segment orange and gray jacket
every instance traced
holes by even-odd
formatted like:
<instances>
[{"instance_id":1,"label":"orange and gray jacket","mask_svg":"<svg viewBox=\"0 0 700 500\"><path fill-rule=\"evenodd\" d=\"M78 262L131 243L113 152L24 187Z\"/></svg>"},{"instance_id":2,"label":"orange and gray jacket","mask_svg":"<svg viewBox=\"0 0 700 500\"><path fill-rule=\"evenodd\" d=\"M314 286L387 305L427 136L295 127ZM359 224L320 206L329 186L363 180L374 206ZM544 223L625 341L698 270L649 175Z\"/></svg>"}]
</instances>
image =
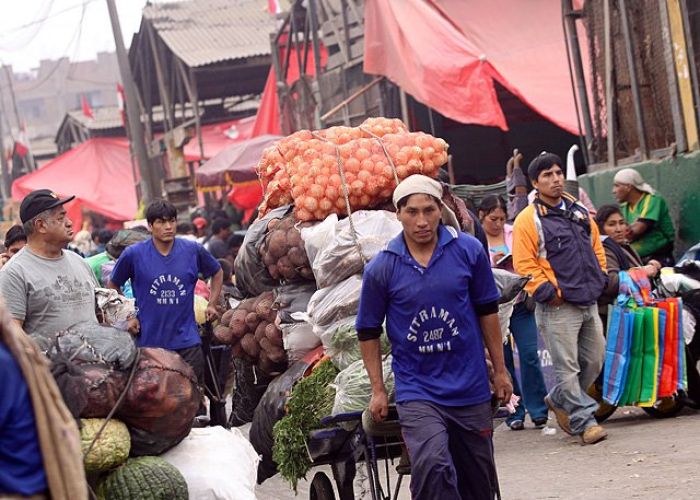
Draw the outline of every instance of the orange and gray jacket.
<instances>
[{"instance_id":1,"label":"orange and gray jacket","mask_svg":"<svg viewBox=\"0 0 700 500\"><path fill-rule=\"evenodd\" d=\"M515 220L513 231L513 246L512 250L514 267L518 274L533 277L526 287L527 292L538 302L545 303L557 297L576 305L585 306L595 304L607 282L605 255L597 225L591 218L587 209L572 196L563 194L566 209L555 208L547 205L538 198L521 212Z\"/></svg>"}]
</instances>

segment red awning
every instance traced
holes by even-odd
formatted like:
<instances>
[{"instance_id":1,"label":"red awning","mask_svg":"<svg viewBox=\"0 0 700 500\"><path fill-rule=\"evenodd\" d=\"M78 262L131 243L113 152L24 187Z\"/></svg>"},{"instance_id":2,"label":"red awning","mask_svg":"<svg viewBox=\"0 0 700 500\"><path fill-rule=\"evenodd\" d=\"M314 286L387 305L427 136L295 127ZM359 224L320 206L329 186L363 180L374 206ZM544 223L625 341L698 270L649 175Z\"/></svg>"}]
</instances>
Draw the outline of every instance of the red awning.
<instances>
[{"instance_id":1,"label":"red awning","mask_svg":"<svg viewBox=\"0 0 700 500\"><path fill-rule=\"evenodd\" d=\"M384 75L419 101L449 118L464 123L494 126L507 130L507 124L493 86L496 80L537 112L563 129L578 135L574 96L571 87L562 22L561 2L554 0L467 2L460 0L405 0L398 2L387 0L365 0L365 49L364 72L372 74Z\"/></svg>"},{"instance_id":2,"label":"red awning","mask_svg":"<svg viewBox=\"0 0 700 500\"><path fill-rule=\"evenodd\" d=\"M249 139L253 136L253 129L255 122L255 115L244 119L226 121L202 126L202 137L204 153L203 158L200 153L199 142L196 136L191 139L185 146L184 151L186 161L190 162L193 161L205 160L213 157L230 145Z\"/></svg>"},{"instance_id":3,"label":"red awning","mask_svg":"<svg viewBox=\"0 0 700 500\"><path fill-rule=\"evenodd\" d=\"M75 195L77 199L68 206L69 215L79 230L81 216L79 211L84 208L119 221L133 220L137 210L137 202L134 175L130 158L128 143L122 138L92 138L52 160L36 171L16 179L12 185L12 197L19 201L30 192L37 189L50 189L62 197Z\"/></svg>"},{"instance_id":4,"label":"red awning","mask_svg":"<svg viewBox=\"0 0 700 500\"><path fill-rule=\"evenodd\" d=\"M264 135L236 143L228 146L198 168L195 174L196 183L199 188L206 187L214 188L227 186L227 185L252 181L257 182L258 177L256 172L256 168L264 149L282 137L274 135Z\"/></svg>"}]
</instances>

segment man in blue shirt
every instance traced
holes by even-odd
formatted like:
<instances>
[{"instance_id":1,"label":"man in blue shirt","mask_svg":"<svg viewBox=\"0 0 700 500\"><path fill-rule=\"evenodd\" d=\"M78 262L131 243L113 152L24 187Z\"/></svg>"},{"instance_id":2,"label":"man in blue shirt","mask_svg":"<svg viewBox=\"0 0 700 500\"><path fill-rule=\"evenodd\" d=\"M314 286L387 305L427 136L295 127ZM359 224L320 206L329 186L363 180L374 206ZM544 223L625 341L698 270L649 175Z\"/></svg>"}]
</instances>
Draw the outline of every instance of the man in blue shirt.
<instances>
[{"instance_id":1,"label":"man in blue shirt","mask_svg":"<svg viewBox=\"0 0 700 500\"><path fill-rule=\"evenodd\" d=\"M384 420L388 410L387 394L383 383L379 339L384 321L392 349L397 405L402 432L411 460L411 490L413 499L493 499L498 489L493 455L491 394L484 348L488 349L494 368L494 396L501 401L510 401L512 387L504 362L500 328L497 314L499 296L485 250L475 238L439 223L455 218L441 202L442 189L439 183L423 175L412 175L397 186L393 198L403 230L365 269L357 325L362 354L372 386L372 395L369 409L374 421Z\"/></svg>"},{"instance_id":2,"label":"man in blue shirt","mask_svg":"<svg viewBox=\"0 0 700 500\"><path fill-rule=\"evenodd\" d=\"M29 496L45 492L48 488L30 394L27 385L17 362L4 343L0 340L0 378L3 388L0 400L0 498L9 495Z\"/></svg>"},{"instance_id":3,"label":"man in blue shirt","mask_svg":"<svg viewBox=\"0 0 700 500\"><path fill-rule=\"evenodd\" d=\"M135 341L139 347L160 347L178 352L193 368L201 385L204 377L204 357L200 346L201 342L194 314L194 289L200 274L207 278L212 278L209 304L206 314L209 321L218 315L215 305L218 301L222 289L223 273L218 262L201 244L184 239L175 237L177 212L172 204L163 200L156 200L149 205L146 211L146 218L152 238L128 247L120 256L111 275L109 287L119 290L129 278L132 284L139 316L130 326L130 332L139 334Z\"/></svg>"}]
</instances>

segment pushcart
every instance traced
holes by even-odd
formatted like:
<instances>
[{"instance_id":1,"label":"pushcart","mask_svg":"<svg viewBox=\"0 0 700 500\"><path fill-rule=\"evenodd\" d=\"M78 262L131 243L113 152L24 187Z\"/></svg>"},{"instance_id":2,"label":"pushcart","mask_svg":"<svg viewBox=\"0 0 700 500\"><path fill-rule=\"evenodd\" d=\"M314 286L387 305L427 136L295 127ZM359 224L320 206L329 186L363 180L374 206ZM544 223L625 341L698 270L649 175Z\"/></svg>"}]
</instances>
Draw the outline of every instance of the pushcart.
<instances>
[{"instance_id":1,"label":"pushcart","mask_svg":"<svg viewBox=\"0 0 700 500\"><path fill-rule=\"evenodd\" d=\"M231 357L230 346L215 346L211 345L213 337L213 330L211 322L207 322L200 326L202 344L201 345L203 351L205 364L205 379L202 387L204 391L204 395L209 399L209 426L220 426L229 428L226 412L226 404L225 400L224 389L230 366L229 361Z\"/></svg>"},{"instance_id":2,"label":"pushcart","mask_svg":"<svg viewBox=\"0 0 700 500\"><path fill-rule=\"evenodd\" d=\"M366 464L369 486L369 494L373 500L397 500L406 476L410 475L411 469L407 451L404 444L395 406L390 406L387 418L381 423L374 422L367 411L342 414L322 419L321 423L325 428L313 431L309 435L307 441L307 450L313 466L330 465L338 493L336 498L331 480L325 472L319 471L315 473L311 482L309 496L310 500L352 500L356 498L353 484L356 474L358 462ZM509 413L504 407L496 407L494 414L494 426ZM393 485L390 467L395 469L397 476ZM500 490L496 497L500 500Z\"/></svg>"}]
</instances>

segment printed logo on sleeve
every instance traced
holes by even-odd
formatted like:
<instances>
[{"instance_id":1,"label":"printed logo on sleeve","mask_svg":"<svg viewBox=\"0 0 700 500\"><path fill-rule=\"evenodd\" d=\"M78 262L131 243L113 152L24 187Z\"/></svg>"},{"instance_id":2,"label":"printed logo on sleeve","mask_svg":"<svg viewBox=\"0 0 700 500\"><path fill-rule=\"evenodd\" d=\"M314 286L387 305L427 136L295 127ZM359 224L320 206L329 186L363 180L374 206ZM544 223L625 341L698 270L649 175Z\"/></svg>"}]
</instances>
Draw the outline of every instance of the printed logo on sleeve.
<instances>
[{"instance_id":1,"label":"printed logo on sleeve","mask_svg":"<svg viewBox=\"0 0 700 500\"><path fill-rule=\"evenodd\" d=\"M154 279L149 291L150 295L154 296L158 305L178 305L180 302L180 298L183 298L187 296L187 291L184 284L180 278L171 274L161 275Z\"/></svg>"}]
</instances>

